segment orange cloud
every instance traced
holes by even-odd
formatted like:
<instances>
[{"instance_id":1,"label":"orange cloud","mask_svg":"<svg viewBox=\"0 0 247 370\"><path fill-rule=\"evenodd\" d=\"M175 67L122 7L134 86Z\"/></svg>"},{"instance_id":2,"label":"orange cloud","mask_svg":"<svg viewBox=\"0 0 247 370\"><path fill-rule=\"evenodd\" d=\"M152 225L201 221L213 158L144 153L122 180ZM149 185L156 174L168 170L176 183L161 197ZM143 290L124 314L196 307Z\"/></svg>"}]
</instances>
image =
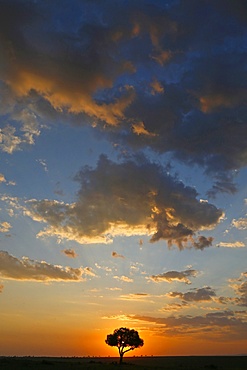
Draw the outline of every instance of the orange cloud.
<instances>
[{"instance_id":1,"label":"orange cloud","mask_svg":"<svg viewBox=\"0 0 247 370\"><path fill-rule=\"evenodd\" d=\"M133 132L138 135L143 135L151 137L158 136L154 133L152 133L147 130L146 130L145 126L143 122L139 122L135 124L133 124L132 129L133 127Z\"/></svg>"},{"instance_id":2,"label":"orange cloud","mask_svg":"<svg viewBox=\"0 0 247 370\"><path fill-rule=\"evenodd\" d=\"M215 109L223 107L228 108L233 108L244 103L245 100L246 102L247 96L247 90L239 88L240 89L233 89L230 93L224 92L226 93L217 93L217 92L209 94L204 95L199 98L200 103L202 112L207 113L209 113L215 110Z\"/></svg>"}]
</instances>

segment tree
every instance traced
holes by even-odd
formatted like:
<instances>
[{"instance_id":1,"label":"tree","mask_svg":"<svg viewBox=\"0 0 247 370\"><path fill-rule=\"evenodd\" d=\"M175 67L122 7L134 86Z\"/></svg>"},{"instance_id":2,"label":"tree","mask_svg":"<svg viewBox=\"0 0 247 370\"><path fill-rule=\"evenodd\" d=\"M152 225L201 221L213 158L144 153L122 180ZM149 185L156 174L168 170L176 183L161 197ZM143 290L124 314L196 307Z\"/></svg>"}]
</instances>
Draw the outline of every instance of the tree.
<instances>
[{"instance_id":1,"label":"tree","mask_svg":"<svg viewBox=\"0 0 247 370\"><path fill-rule=\"evenodd\" d=\"M138 332L136 330L132 329L131 330L127 328L122 327L114 330L113 334L111 334L107 335L107 339L104 341L110 346L114 346L118 347L119 354L120 358L120 364L122 363L123 355L127 352L136 348L143 346L144 342L139 336Z\"/></svg>"}]
</instances>

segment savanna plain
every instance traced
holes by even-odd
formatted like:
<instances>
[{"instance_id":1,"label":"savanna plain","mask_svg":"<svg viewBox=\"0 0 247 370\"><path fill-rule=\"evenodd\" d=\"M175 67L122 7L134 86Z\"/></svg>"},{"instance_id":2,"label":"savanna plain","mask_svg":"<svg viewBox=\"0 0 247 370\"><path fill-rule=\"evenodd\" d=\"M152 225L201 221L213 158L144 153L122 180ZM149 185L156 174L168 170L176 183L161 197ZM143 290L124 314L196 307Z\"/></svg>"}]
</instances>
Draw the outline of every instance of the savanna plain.
<instances>
[{"instance_id":1,"label":"savanna plain","mask_svg":"<svg viewBox=\"0 0 247 370\"><path fill-rule=\"evenodd\" d=\"M62 358L40 357L4 357L0 358L0 368L3 370L22 370L26 369L31 370L84 370L88 369L104 370L117 369L117 368L129 370L146 370L150 369L183 370L247 370L247 356L192 356L164 357L160 356L156 357L152 356L148 357L144 356L145 357L126 357L121 365L119 365L119 359L112 357L102 357L98 358L94 357L80 358Z\"/></svg>"}]
</instances>

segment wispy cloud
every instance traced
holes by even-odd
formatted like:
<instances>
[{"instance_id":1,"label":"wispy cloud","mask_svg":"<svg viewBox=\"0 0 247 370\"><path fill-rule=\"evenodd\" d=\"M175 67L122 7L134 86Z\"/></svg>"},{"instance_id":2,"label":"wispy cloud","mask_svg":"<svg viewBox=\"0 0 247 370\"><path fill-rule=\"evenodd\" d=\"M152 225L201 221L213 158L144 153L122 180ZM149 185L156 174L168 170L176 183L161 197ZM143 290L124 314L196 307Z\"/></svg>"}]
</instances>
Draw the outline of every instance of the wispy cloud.
<instances>
[{"instance_id":1,"label":"wispy cloud","mask_svg":"<svg viewBox=\"0 0 247 370\"><path fill-rule=\"evenodd\" d=\"M82 272L82 274L90 276L95 277L96 275L92 268L88 267L84 267L86 268L81 268Z\"/></svg>"},{"instance_id":2,"label":"wispy cloud","mask_svg":"<svg viewBox=\"0 0 247 370\"><path fill-rule=\"evenodd\" d=\"M152 299L149 294L145 293L129 293L131 294L120 295L120 297L118 297L122 300L133 301L147 301L152 302Z\"/></svg>"},{"instance_id":3,"label":"wispy cloud","mask_svg":"<svg viewBox=\"0 0 247 370\"><path fill-rule=\"evenodd\" d=\"M218 244L217 245L218 247L231 248L241 248L245 247L245 243L238 241L234 241L236 242L221 242Z\"/></svg>"},{"instance_id":4,"label":"wispy cloud","mask_svg":"<svg viewBox=\"0 0 247 370\"><path fill-rule=\"evenodd\" d=\"M187 305L188 307L188 303L187 302L184 302L180 303L171 303L166 305L159 310L162 312L171 312L178 311L184 309Z\"/></svg>"},{"instance_id":5,"label":"wispy cloud","mask_svg":"<svg viewBox=\"0 0 247 370\"><path fill-rule=\"evenodd\" d=\"M114 279L124 282L130 283L134 282L132 281L134 280L126 276L122 275L123 276L113 276Z\"/></svg>"},{"instance_id":6,"label":"wispy cloud","mask_svg":"<svg viewBox=\"0 0 247 370\"><path fill-rule=\"evenodd\" d=\"M48 172L48 168L47 165L46 160L42 159L38 159L37 162L40 163L40 164L43 168L45 172Z\"/></svg>"}]
</instances>

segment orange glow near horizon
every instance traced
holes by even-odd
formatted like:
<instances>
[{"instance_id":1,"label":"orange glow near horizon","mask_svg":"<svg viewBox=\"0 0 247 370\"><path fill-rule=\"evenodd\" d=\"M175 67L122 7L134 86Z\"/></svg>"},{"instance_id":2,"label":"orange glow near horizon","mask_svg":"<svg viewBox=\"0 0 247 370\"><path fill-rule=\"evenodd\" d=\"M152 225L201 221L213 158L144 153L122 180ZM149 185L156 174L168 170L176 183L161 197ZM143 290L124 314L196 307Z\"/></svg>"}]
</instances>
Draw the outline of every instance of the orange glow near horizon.
<instances>
[{"instance_id":1,"label":"orange glow near horizon","mask_svg":"<svg viewBox=\"0 0 247 370\"><path fill-rule=\"evenodd\" d=\"M0 344L2 351L1 355L12 356L29 356L74 357L72 356L85 357L89 356L102 357L118 357L118 352L117 348L108 346L105 342L106 336L111 333L115 329L108 331L104 328L94 329L71 329L63 330L62 327L58 328L41 327L21 329L20 327L8 332L3 332L0 340ZM126 353L125 357L140 356L175 356L206 355L235 355L245 353L246 349L246 341L221 341L205 339L196 339L190 336L181 338L165 336L154 336L152 332L144 331L139 330L140 338L144 339L144 346Z\"/></svg>"}]
</instances>

